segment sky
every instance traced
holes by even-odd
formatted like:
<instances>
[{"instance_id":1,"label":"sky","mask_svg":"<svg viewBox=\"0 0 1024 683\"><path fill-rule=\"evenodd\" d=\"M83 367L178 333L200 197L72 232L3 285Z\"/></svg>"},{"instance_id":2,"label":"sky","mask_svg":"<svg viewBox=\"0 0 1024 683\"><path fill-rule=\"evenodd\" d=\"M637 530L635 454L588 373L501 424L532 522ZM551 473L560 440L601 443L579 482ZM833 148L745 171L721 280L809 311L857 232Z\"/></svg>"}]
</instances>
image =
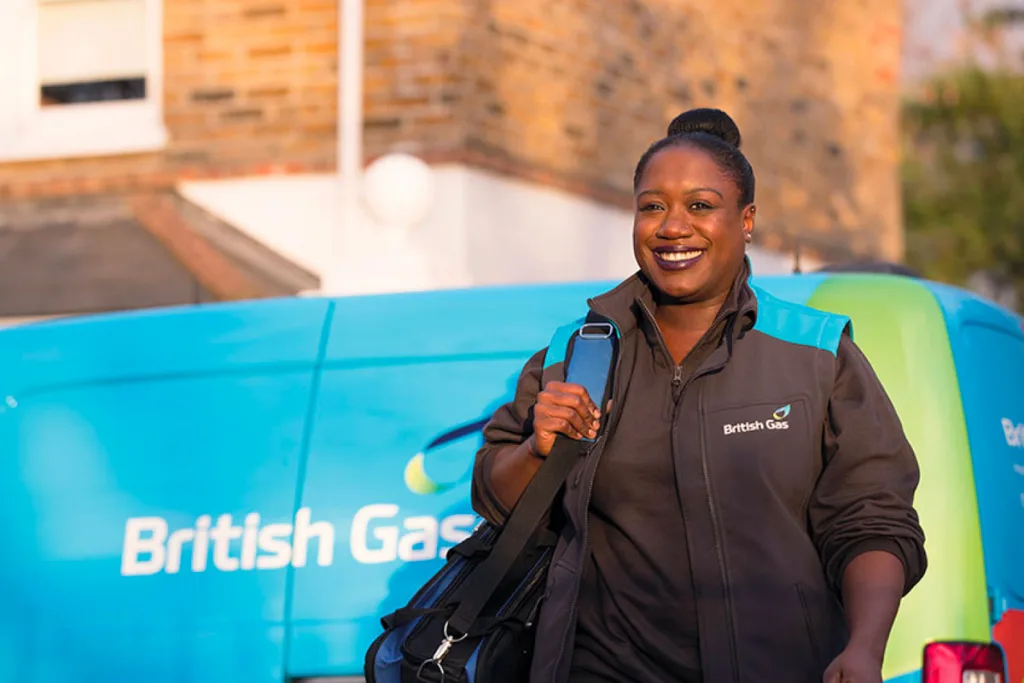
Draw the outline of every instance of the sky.
<instances>
[{"instance_id":1,"label":"sky","mask_svg":"<svg viewBox=\"0 0 1024 683\"><path fill-rule=\"evenodd\" d=\"M1024 9L1024 0L904 0L906 14L903 74L905 81L913 82L926 75L935 68L956 59L959 46L958 39L962 32L962 7L967 6L971 11L982 12L997 7L1012 7Z\"/></svg>"}]
</instances>

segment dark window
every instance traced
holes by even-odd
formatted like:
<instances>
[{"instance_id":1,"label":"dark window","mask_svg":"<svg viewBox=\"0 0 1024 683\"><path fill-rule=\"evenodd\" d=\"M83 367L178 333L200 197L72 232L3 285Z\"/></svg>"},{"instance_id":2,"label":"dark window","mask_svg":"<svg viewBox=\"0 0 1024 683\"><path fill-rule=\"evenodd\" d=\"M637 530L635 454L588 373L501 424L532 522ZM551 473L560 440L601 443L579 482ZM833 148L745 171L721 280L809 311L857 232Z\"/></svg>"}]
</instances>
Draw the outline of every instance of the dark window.
<instances>
[{"instance_id":1,"label":"dark window","mask_svg":"<svg viewBox=\"0 0 1024 683\"><path fill-rule=\"evenodd\" d=\"M97 102L135 100L146 99L146 79L143 77L112 80L44 85L40 88L40 100L42 106L64 105Z\"/></svg>"}]
</instances>

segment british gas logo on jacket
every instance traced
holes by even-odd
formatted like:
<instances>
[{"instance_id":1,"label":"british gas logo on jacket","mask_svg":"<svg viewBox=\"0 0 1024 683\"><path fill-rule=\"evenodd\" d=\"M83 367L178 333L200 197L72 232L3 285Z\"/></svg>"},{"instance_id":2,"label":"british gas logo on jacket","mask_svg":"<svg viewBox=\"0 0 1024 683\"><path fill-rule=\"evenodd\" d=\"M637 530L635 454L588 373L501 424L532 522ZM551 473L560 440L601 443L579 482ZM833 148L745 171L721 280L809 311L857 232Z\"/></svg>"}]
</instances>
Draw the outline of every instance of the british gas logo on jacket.
<instances>
[{"instance_id":1,"label":"british gas logo on jacket","mask_svg":"<svg viewBox=\"0 0 1024 683\"><path fill-rule=\"evenodd\" d=\"M792 410L792 405L788 404L775 409L772 413L770 418L762 420L756 420L722 425L724 435L731 435L768 430L772 431L785 430L789 429L789 423L787 419L790 415Z\"/></svg>"}]
</instances>

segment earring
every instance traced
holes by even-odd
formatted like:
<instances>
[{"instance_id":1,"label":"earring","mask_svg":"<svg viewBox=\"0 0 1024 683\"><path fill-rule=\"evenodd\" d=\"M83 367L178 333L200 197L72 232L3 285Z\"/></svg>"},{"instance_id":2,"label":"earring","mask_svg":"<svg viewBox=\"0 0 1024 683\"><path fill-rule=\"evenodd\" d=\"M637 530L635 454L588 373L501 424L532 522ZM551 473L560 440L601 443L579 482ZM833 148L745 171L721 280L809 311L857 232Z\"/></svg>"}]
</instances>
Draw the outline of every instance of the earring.
<instances>
[{"instance_id":1,"label":"earring","mask_svg":"<svg viewBox=\"0 0 1024 683\"><path fill-rule=\"evenodd\" d=\"M744 231L744 238L747 243L751 242L752 238L751 232L747 231Z\"/></svg>"}]
</instances>

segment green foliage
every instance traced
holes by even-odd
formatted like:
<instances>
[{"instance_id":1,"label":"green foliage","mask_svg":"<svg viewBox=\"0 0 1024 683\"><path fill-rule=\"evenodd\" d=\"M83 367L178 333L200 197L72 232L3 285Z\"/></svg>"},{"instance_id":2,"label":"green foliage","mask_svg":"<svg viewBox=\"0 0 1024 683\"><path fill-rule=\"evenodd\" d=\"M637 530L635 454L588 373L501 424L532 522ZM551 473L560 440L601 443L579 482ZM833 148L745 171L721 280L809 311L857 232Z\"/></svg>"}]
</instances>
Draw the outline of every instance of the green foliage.
<instances>
[{"instance_id":1,"label":"green foliage","mask_svg":"<svg viewBox=\"0 0 1024 683\"><path fill-rule=\"evenodd\" d=\"M974 273L985 272L999 284L1016 288L1018 302L1024 302L1024 75L1010 70L985 71L973 66L935 77L923 95L904 105L905 144L903 170L903 187L908 263L930 277L962 284Z\"/></svg>"}]
</instances>

